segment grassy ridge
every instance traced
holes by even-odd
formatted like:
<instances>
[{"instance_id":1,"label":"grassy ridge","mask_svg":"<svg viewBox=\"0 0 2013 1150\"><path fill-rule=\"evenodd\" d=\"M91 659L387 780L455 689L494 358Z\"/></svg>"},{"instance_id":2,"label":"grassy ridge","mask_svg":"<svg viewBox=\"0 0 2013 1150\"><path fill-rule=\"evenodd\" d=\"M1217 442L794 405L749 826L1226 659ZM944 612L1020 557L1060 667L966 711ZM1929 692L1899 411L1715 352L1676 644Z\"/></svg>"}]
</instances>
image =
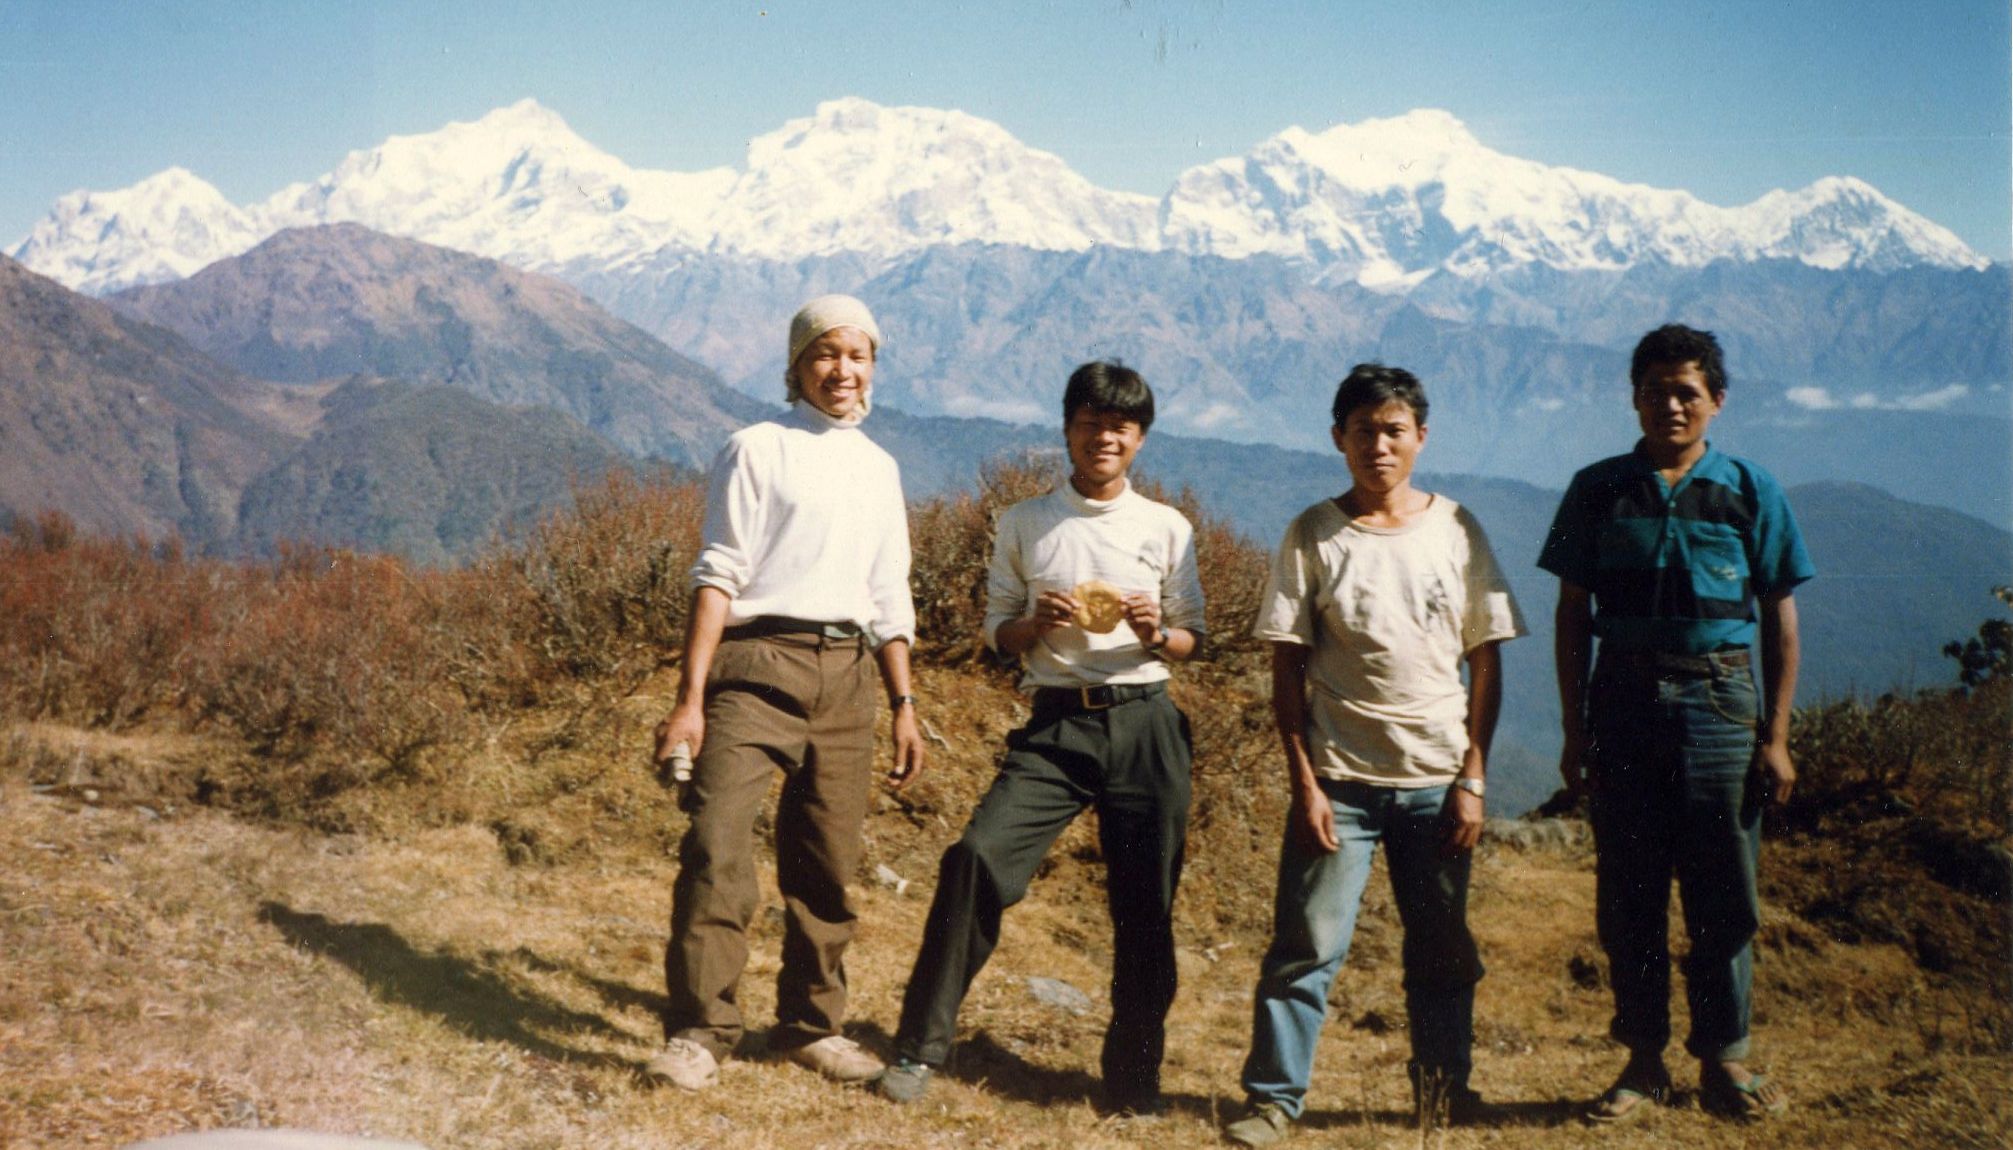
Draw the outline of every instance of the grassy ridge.
<instances>
[{"instance_id":1,"label":"grassy ridge","mask_svg":"<svg viewBox=\"0 0 2013 1150\"><path fill-rule=\"evenodd\" d=\"M671 850L684 822L643 764L648 729L666 707L703 492L693 483L614 476L515 546L457 572L305 549L259 566L191 560L172 547L83 539L49 518L0 545L0 733L0 849L17 862L0 880L7 962L0 986L0 1146L64 1146L252 1120L384 1133L449 1146L878 1145L1104 1146L1203 1142L1234 1097L1284 805L1259 649L1230 639L1181 672L1175 690L1197 733L1195 818L1178 922L1183 976L1168 1075L1178 1114L1156 1133L1098 1120L1088 1107L1110 957L1096 836L1088 818L1063 836L971 999L958 1060L938 1106L900 1112L755 1057L729 1064L729 1089L694 1100L647 1089L634 1073L653 1045ZM1799 1108L1766 1139L1789 1146L2000 1145L2013 1133L2013 990L2006 975L2007 680L1962 693L1936 692L1800 713L1793 739L1806 781L1797 804L1771 827L1759 969L1763 1060L1791 1082ZM913 507L921 669L932 772L870 816L853 971L858 1036L873 1046L891 1027L939 853L960 827L1025 705L971 640L992 515L1045 482L1036 471L996 468L978 489ZM1444 1144L1591 1145L1571 1110L1613 1071L1584 834L1568 821L1545 844L1498 825L1478 865L1473 915L1485 952L1477 1084L1513 1107L1507 1126L1433 1136ZM1316 1084L1311 1144L1377 1146L1425 1141L1405 1115L1396 920L1379 881L1342 981ZM1245 634L1265 557L1193 505L1214 634ZM1735 1130L1689 1110L1600 1141L1626 1146L1723 1145ZM760 913L746 998L756 1019L770 1010L779 928ZM1069 980L1093 999L1081 1016L1042 1005L1026 992L1033 976Z\"/></svg>"}]
</instances>

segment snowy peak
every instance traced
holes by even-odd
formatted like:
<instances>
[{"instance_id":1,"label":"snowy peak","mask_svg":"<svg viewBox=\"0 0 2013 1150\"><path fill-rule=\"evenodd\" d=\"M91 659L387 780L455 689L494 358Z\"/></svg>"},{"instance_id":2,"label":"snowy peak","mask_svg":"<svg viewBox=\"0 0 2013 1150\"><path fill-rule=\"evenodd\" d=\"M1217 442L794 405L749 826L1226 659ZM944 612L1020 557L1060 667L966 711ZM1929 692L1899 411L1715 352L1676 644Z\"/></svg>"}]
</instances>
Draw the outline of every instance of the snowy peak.
<instances>
[{"instance_id":1,"label":"snowy peak","mask_svg":"<svg viewBox=\"0 0 2013 1150\"><path fill-rule=\"evenodd\" d=\"M1720 208L1684 192L1625 183L1607 176L1508 156L1483 146L1460 120L1443 111L1427 110L1311 133L1292 127L1242 154L1183 172L1161 208L1163 239L1173 249L1234 257L1265 253L1315 263L1371 286L1404 288L1439 269L1474 276L1534 264L1568 271L1617 270L1645 262L1692 268L1718 260L1796 259L1815 266L1886 271L1913 265L1978 268L1988 264L1951 233L1913 214L1856 178L1828 178L1798 192L1773 192L1745 208Z\"/></svg>"},{"instance_id":2,"label":"snowy peak","mask_svg":"<svg viewBox=\"0 0 2013 1150\"><path fill-rule=\"evenodd\" d=\"M1757 253L1768 257L1796 259L1810 265L1834 270L1849 267L1885 273L1921 263L1950 267L1982 268L1987 263L1950 231L1914 213L1856 177L1826 177L1797 192L1772 191L1744 209L1753 221Z\"/></svg>"},{"instance_id":3,"label":"snowy peak","mask_svg":"<svg viewBox=\"0 0 2013 1150\"><path fill-rule=\"evenodd\" d=\"M957 111L879 105L853 98L823 102L809 118L794 120L750 143L745 173L735 183L721 221L721 246L776 259L848 251L884 256L937 244L972 242L1007 244L1046 250L1080 250L1099 243L1145 248L1156 245L1153 199L1096 188L1053 154L1026 146L997 124Z\"/></svg>"},{"instance_id":4,"label":"snowy peak","mask_svg":"<svg viewBox=\"0 0 2013 1150\"><path fill-rule=\"evenodd\" d=\"M429 134L392 137L376 148L355 152L319 181L282 190L261 208L268 229L349 220L385 232L526 264L552 264L580 258L613 258L638 247L672 242L701 243L724 173L688 175L638 171L578 136L558 114L528 98L469 122L455 122Z\"/></svg>"},{"instance_id":5,"label":"snowy peak","mask_svg":"<svg viewBox=\"0 0 2013 1150\"><path fill-rule=\"evenodd\" d=\"M1241 258L1267 254L1310 265L1321 275L1400 292L1441 270L1469 277L1535 265L1569 271L1623 269L1644 263L1693 268L1719 260L1791 259L1824 269L1981 268L1988 264L1954 235L1855 179L1841 176L1728 209L1686 194L1506 155L1484 146L1456 116L1433 108L1311 132L1292 126L1243 153L1188 169L1160 200L1094 186L1053 154L1024 144L999 124L955 110L890 106L844 97L752 140L742 167L685 173L636 169L577 135L561 116L530 98L426 134L397 136L348 156L326 175L242 208L184 169L170 169L121 191L65 195L12 253L27 266L79 289L98 293L183 277L283 229L343 221L532 268L595 273L643 266L667 249L784 261L850 252L881 261L936 245L975 243L1069 252L1100 246Z\"/></svg>"},{"instance_id":6,"label":"snowy peak","mask_svg":"<svg viewBox=\"0 0 2013 1150\"><path fill-rule=\"evenodd\" d=\"M77 290L99 295L126 287L183 278L210 263L245 249L262 235L251 215L230 203L218 189L183 168L172 167L121 190L103 192L80 190L62 197L11 254L24 265Z\"/></svg>"}]
</instances>

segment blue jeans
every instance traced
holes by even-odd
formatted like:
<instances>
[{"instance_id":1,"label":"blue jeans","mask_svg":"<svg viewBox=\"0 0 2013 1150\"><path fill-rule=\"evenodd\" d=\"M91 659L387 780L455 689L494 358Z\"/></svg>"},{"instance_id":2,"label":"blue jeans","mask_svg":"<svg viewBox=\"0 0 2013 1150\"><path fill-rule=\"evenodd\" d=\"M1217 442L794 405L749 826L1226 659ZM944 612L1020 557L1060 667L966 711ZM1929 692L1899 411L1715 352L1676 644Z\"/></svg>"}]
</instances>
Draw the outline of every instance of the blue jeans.
<instances>
[{"instance_id":1,"label":"blue jeans","mask_svg":"<svg viewBox=\"0 0 2013 1150\"><path fill-rule=\"evenodd\" d=\"M1242 1071L1242 1083L1252 1103L1276 1103L1295 1119L1301 1114L1330 987L1346 957L1377 844L1382 841L1404 935L1402 955L1414 1074L1428 1071L1464 1087L1470 1071L1474 988L1484 971L1465 919L1471 854L1445 851L1447 786L1411 789L1324 780L1321 784L1332 808L1339 851L1323 853L1290 828L1280 859L1273 940L1263 960L1255 997L1253 1046Z\"/></svg>"},{"instance_id":2,"label":"blue jeans","mask_svg":"<svg viewBox=\"0 0 2013 1150\"><path fill-rule=\"evenodd\" d=\"M1615 1006L1610 1035L1636 1054L1660 1054L1671 1039L1668 916L1671 881L1677 881L1689 947L1683 966L1692 1025L1684 1049L1699 1059L1732 1060L1748 1056L1752 985L1752 939L1760 922L1756 874L1763 786L1752 783L1758 696L1749 667L1715 660L1711 674L1684 676L1642 668L1599 666L1590 689L1589 712L1596 747L1598 782L1591 807L1597 852L1597 926L1608 959Z\"/></svg>"}]
</instances>

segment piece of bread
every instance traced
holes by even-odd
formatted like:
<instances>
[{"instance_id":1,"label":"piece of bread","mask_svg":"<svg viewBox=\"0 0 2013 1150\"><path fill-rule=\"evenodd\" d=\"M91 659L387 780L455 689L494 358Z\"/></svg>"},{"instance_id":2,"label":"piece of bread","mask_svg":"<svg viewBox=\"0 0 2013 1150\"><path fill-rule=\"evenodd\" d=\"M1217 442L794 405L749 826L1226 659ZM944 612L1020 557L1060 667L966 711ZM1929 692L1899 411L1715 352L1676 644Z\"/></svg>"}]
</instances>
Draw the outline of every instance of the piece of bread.
<instances>
[{"instance_id":1,"label":"piece of bread","mask_svg":"<svg viewBox=\"0 0 2013 1150\"><path fill-rule=\"evenodd\" d=\"M1121 590L1103 580L1089 580L1077 585L1072 591L1072 596L1079 602L1073 621L1086 631L1103 634L1113 631L1124 620L1125 612Z\"/></svg>"}]
</instances>

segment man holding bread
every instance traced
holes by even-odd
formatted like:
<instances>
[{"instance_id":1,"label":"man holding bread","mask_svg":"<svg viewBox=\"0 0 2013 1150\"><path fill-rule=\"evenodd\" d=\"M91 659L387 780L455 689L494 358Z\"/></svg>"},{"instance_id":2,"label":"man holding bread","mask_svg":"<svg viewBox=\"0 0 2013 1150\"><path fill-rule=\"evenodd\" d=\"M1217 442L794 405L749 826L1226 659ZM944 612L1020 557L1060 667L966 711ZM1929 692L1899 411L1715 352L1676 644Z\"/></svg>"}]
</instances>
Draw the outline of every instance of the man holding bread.
<instances>
[{"instance_id":1,"label":"man holding bread","mask_svg":"<svg viewBox=\"0 0 2013 1150\"><path fill-rule=\"evenodd\" d=\"M1190 792L1190 738L1187 720L1167 697L1168 664L1190 658L1202 638L1203 604L1190 523L1176 510L1133 491L1127 476L1154 417L1153 393L1137 372L1113 362L1079 366L1068 381L1062 405L1071 474L1055 491L1010 507L999 520L989 573L985 639L1000 653L1021 658L1033 702L1029 723L1009 736L999 771L958 842L945 853L922 945L906 991L895 1047L896 1061L879 1080L881 1094L899 1103L918 1100L948 1056L961 1000L998 941L1002 912L1022 898L1038 865L1059 834L1086 808L1096 808L1114 930L1112 1014L1101 1057L1106 1107L1118 1114L1158 1113L1164 1022L1177 986L1171 908L1182 865Z\"/></svg>"}]
</instances>

